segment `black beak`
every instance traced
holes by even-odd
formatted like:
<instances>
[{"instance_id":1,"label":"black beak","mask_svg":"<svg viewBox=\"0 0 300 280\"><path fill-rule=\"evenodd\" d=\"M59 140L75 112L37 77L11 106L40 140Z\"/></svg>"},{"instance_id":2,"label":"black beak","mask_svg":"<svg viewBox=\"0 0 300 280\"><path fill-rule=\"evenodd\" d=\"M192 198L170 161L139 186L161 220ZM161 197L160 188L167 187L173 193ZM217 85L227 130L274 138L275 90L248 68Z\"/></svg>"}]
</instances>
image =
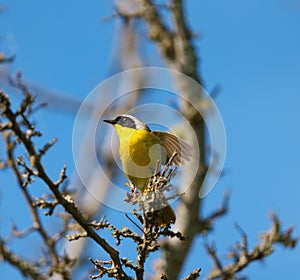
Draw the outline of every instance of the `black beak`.
<instances>
[{"instance_id":1,"label":"black beak","mask_svg":"<svg viewBox=\"0 0 300 280\"><path fill-rule=\"evenodd\" d=\"M103 121L113 125L117 123L115 120L103 120Z\"/></svg>"}]
</instances>

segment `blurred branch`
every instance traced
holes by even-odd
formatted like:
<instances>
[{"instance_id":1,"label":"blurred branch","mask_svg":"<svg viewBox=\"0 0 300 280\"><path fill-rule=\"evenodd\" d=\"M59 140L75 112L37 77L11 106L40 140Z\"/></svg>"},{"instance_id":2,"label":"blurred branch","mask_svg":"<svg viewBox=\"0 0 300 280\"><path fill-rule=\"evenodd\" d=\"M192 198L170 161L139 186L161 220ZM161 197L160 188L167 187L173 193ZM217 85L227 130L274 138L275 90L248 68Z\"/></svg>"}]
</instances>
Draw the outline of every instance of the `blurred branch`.
<instances>
[{"instance_id":1,"label":"blurred branch","mask_svg":"<svg viewBox=\"0 0 300 280\"><path fill-rule=\"evenodd\" d=\"M192 33L188 26L186 17L186 13L184 9L184 1L180 0L171 0L171 8L173 20L175 28L175 32L176 50L176 56L177 66L177 70L187 75L192 78L196 81L203 85L202 79L198 71L198 67L199 57L196 52L192 39L193 39Z\"/></svg>"},{"instance_id":2,"label":"blurred branch","mask_svg":"<svg viewBox=\"0 0 300 280\"><path fill-rule=\"evenodd\" d=\"M206 248L208 253L213 260L215 267L211 270L209 274L208 279L220 279L225 280L236 279L236 274L255 261L265 259L266 257L274 252L274 245L278 243L282 245L286 248L293 248L297 245L298 238L293 238L291 235L293 230L291 227L285 230L282 230L280 221L276 215L273 212L271 215L272 224L272 228L268 232L264 232L261 236L261 241L251 250L248 249L248 240L247 236L239 226L238 228L241 233L242 238L241 242L237 242L232 250L228 254L229 258L233 259L232 263L225 266L222 265L222 261L217 255L215 247L210 245L206 244Z\"/></svg>"},{"instance_id":3,"label":"blurred branch","mask_svg":"<svg viewBox=\"0 0 300 280\"><path fill-rule=\"evenodd\" d=\"M166 6L157 5L151 0L134 0L131 2L135 4L134 8L129 9L122 3L116 2L116 11L119 16L128 20L143 19L146 23L148 27L148 35L149 39L156 43L170 67L175 69L189 76L195 80L201 83L201 79L197 69L198 65L198 56L197 56L191 39L193 38L192 34L187 24L182 0L172 0L168 7L173 19L174 27L174 31L167 27L163 20L159 9L166 8Z\"/></svg>"},{"instance_id":4,"label":"blurred branch","mask_svg":"<svg viewBox=\"0 0 300 280\"><path fill-rule=\"evenodd\" d=\"M44 87L30 81L22 80L22 84L33 93L36 95L40 103L38 107L43 107L47 104L47 108L56 110L61 109L61 112L67 112L65 113L75 114L79 109L81 104L81 100L77 98L73 95L62 92ZM10 68L6 67L5 68L5 64L0 62L0 84L9 90L15 95L19 97L21 92L23 91L18 82L17 78L11 72ZM88 115L95 104L89 104L89 106L86 105L86 114ZM11 56L8 60L12 60ZM18 72L17 75L18 76L20 72Z\"/></svg>"},{"instance_id":5,"label":"blurred branch","mask_svg":"<svg viewBox=\"0 0 300 280\"><path fill-rule=\"evenodd\" d=\"M158 12L157 8L152 1L146 0L138 0L134 1L137 5L134 10L130 10L122 4L116 2L116 10L118 15L128 20L133 19L139 18L143 18L148 24L149 30L148 35L150 39L158 43L161 51L165 56L172 60L174 59L173 35L167 27L163 22Z\"/></svg>"},{"instance_id":6,"label":"blurred branch","mask_svg":"<svg viewBox=\"0 0 300 280\"><path fill-rule=\"evenodd\" d=\"M1 13L5 12L8 8L8 5L0 4L0 13Z\"/></svg>"},{"instance_id":7,"label":"blurred branch","mask_svg":"<svg viewBox=\"0 0 300 280\"><path fill-rule=\"evenodd\" d=\"M199 231L202 235L205 235L212 231L213 223L220 217L226 215L228 211L229 198L229 194L228 191L225 195L223 199L222 205L217 209L211 213L208 217L204 218L199 217L198 225Z\"/></svg>"},{"instance_id":8,"label":"blurred branch","mask_svg":"<svg viewBox=\"0 0 300 280\"><path fill-rule=\"evenodd\" d=\"M15 56L14 55L9 57L6 56L5 53L0 53L0 63L10 63L14 61L15 60Z\"/></svg>"},{"instance_id":9,"label":"blurred branch","mask_svg":"<svg viewBox=\"0 0 300 280\"><path fill-rule=\"evenodd\" d=\"M47 277L43 275L42 271L41 271L39 266L33 263L26 261L11 251L2 238L0 236L0 257L5 261L9 263L13 266L17 268L22 274L23 276L27 277L31 277L31 279L36 279L40 280L47 279Z\"/></svg>"}]
</instances>

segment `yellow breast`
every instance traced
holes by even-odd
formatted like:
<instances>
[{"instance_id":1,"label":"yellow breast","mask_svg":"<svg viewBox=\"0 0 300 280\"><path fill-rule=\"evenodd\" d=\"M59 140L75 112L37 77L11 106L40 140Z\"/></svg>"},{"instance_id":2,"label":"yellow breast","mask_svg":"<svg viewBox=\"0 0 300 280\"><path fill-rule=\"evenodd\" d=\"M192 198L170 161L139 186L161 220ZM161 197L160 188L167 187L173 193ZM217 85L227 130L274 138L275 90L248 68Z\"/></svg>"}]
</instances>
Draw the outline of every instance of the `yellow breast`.
<instances>
[{"instance_id":1,"label":"yellow breast","mask_svg":"<svg viewBox=\"0 0 300 280\"><path fill-rule=\"evenodd\" d=\"M121 125L115 125L116 130L118 134L120 141L120 147L119 151L124 173L131 182L135 186L142 191L147 185L149 179L155 170L158 161L162 162L162 149L159 138L156 137L152 132L144 130L138 130L130 128L124 127L119 126Z\"/></svg>"}]
</instances>

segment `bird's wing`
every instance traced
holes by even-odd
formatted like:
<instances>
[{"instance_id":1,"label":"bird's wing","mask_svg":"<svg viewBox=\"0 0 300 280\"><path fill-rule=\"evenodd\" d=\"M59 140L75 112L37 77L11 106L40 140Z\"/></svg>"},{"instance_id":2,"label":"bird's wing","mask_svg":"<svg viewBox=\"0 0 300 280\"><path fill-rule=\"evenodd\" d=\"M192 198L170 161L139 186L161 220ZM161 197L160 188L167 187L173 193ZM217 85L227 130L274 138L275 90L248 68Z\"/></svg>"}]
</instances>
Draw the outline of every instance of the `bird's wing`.
<instances>
[{"instance_id":1,"label":"bird's wing","mask_svg":"<svg viewBox=\"0 0 300 280\"><path fill-rule=\"evenodd\" d=\"M175 151L177 154L174 159L172 163L178 165L182 163L186 160L188 161L193 154L194 150L188 143L172 134L164 132L158 131L152 131L160 140L162 145L166 151L167 155L167 162L169 160Z\"/></svg>"}]
</instances>

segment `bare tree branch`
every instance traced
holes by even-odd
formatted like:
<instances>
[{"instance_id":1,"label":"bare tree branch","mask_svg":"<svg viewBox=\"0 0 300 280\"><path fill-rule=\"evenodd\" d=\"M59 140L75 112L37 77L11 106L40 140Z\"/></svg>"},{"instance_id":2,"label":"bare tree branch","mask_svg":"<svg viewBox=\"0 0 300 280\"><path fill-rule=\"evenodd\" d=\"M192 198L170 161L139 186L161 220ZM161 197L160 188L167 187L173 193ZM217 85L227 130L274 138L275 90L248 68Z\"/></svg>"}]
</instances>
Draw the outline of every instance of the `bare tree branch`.
<instances>
[{"instance_id":1,"label":"bare tree branch","mask_svg":"<svg viewBox=\"0 0 300 280\"><path fill-rule=\"evenodd\" d=\"M33 222L33 227L40 235L47 246L49 250L53 264L55 265L59 262L59 258L54 246L55 244L52 238L48 234L42 223L37 210L35 207L28 190L26 187L27 183L24 184L24 181L17 167L16 162L13 155L13 151L15 147L15 143L11 139L11 135L7 133L5 139L6 145L6 149L8 157L8 163L12 169L17 179L20 190L25 198L31 214Z\"/></svg>"},{"instance_id":2,"label":"bare tree branch","mask_svg":"<svg viewBox=\"0 0 300 280\"><path fill-rule=\"evenodd\" d=\"M298 238L294 238L291 236L292 232L292 227L285 230L282 230L280 222L276 215L272 213L271 216L272 224L272 228L268 231L261 234L261 241L251 250L248 249L248 244L247 235L239 228L240 233L241 231L242 238L241 242L236 243L233 249L228 254L229 258L233 259L233 262L227 265L223 266L221 260L217 255L215 247L210 245L206 244L206 248L208 253L213 260L215 265L213 269L209 273L208 279L219 279L226 280L235 279L236 274L255 261L263 259L274 252L274 245L278 243L282 245L287 248L293 248L297 245Z\"/></svg>"},{"instance_id":3,"label":"bare tree branch","mask_svg":"<svg viewBox=\"0 0 300 280\"><path fill-rule=\"evenodd\" d=\"M47 174L42 164L41 160L42 156L37 151L30 137L21 129L17 120L18 113L15 113L11 110L9 98L1 90L0 95L0 103L1 115L11 123L11 129L16 136L19 142L23 144L28 154L31 172L43 181L44 181L53 194L55 198L63 207L85 231L87 236L94 240L98 244L107 252L113 261L113 265L122 279L129 279L125 272L123 271L121 262L119 258L119 252L110 245L89 226L87 221L79 210L78 210L73 201L66 199L64 195L59 191L58 186L55 182L53 182ZM48 246L53 246L52 241L46 234L43 238L52 243ZM23 184L22 178L18 174L19 178L21 184ZM52 258L56 258L54 252ZM26 119L29 124L29 122L25 116L22 117ZM32 205L32 201L28 202ZM42 235L44 234L42 230Z\"/></svg>"}]
</instances>

